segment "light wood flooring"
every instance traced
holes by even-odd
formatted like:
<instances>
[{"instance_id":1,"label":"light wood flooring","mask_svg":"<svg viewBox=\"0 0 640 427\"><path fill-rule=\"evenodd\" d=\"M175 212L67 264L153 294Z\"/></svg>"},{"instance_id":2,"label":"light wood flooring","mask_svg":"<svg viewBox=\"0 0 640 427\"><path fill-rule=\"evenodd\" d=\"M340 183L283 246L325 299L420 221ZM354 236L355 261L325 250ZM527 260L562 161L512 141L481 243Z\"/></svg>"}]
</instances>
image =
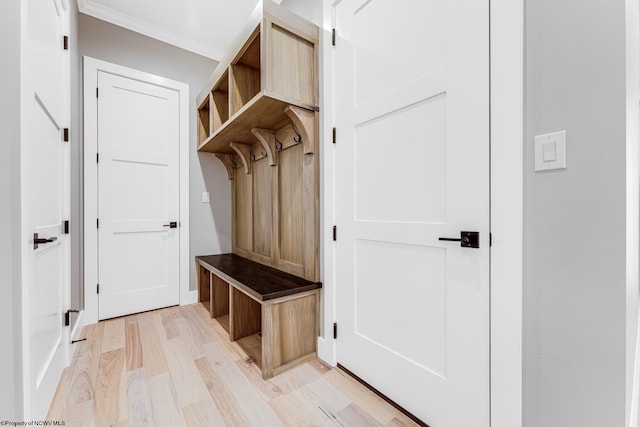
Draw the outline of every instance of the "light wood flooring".
<instances>
[{"instance_id":1,"label":"light wood flooring","mask_svg":"<svg viewBox=\"0 0 640 427\"><path fill-rule=\"evenodd\" d=\"M262 380L260 371L235 343L229 342L227 334L201 304L169 308L106 321L86 327L83 333L87 340L79 343L70 367L64 371L48 416L49 420L65 421L66 426L284 426L412 426L416 424L340 370L329 368L318 360L306 363L266 381Z\"/></svg>"}]
</instances>

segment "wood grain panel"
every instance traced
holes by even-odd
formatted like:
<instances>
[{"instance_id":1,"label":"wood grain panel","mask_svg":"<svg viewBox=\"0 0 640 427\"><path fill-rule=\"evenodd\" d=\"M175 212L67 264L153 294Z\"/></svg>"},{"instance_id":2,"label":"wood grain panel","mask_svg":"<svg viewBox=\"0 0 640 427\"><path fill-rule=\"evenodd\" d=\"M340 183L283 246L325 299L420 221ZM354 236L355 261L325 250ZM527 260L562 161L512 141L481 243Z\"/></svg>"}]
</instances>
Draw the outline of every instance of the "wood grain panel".
<instances>
[{"instance_id":1,"label":"wood grain panel","mask_svg":"<svg viewBox=\"0 0 640 427\"><path fill-rule=\"evenodd\" d=\"M123 347L118 349L101 353L96 386L96 417L99 425L111 426L128 418L127 383L127 379L125 367L125 351Z\"/></svg>"},{"instance_id":2,"label":"wood grain panel","mask_svg":"<svg viewBox=\"0 0 640 427\"><path fill-rule=\"evenodd\" d=\"M211 95L212 109L212 133L229 119L229 82L228 73L227 71L212 91Z\"/></svg>"},{"instance_id":3,"label":"wood grain panel","mask_svg":"<svg viewBox=\"0 0 640 427\"><path fill-rule=\"evenodd\" d=\"M175 320L180 319L183 317L178 306L173 306L159 312L160 317L164 330L164 336L162 333L160 334L162 339L170 339L174 337L180 335L178 331L175 324Z\"/></svg>"},{"instance_id":4,"label":"wood grain panel","mask_svg":"<svg viewBox=\"0 0 640 427\"><path fill-rule=\"evenodd\" d=\"M125 322L123 318L109 320L104 322L104 329L102 341L102 352L106 352L125 347Z\"/></svg>"},{"instance_id":5,"label":"wood grain panel","mask_svg":"<svg viewBox=\"0 0 640 427\"><path fill-rule=\"evenodd\" d=\"M128 323L125 327L126 340L125 341L127 369L129 371L141 368L143 363L142 358L142 347L140 339L138 326L137 323Z\"/></svg>"},{"instance_id":6,"label":"wood grain panel","mask_svg":"<svg viewBox=\"0 0 640 427\"><path fill-rule=\"evenodd\" d=\"M142 346L142 352L143 362L147 375L151 377L168 371L167 363L164 355L161 336L158 332L154 322L150 320L138 322L139 333Z\"/></svg>"},{"instance_id":7,"label":"wood grain panel","mask_svg":"<svg viewBox=\"0 0 640 427\"><path fill-rule=\"evenodd\" d=\"M206 398L187 406L182 409L187 426L192 427L202 427L221 426L225 424L218 410L209 398Z\"/></svg>"},{"instance_id":8,"label":"wood grain panel","mask_svg":"<svg viewBox=\"0 0 640 427\"><path fill-rule=\"evenodd\" d=\"M178 398L178 402L181 407L194 403L207 396L207 391L205 386L201 379L190 352L188 351L186 343L182 337L177 337L170 340L162 341L163 349L169 368L171 378L176 390Z\"/></svg>"},{"instance_id":9,"label":"wood grain panel","mask_svg":"<svg viewBox=\"0 0 640 427\"><path fill-rule=\"evenodd\" d=\"M98 340L87 339L89 340L80 343L82 347L78 346L76 357L73 364L73 370L71 374L69 389L69 393L66 397L65 407L71 407L83 402L93 400L96 388L95 383L99 369L101 342Z\"/></svg>"},{"instance_id":10,"label":"wood grain panel","mask_svg":"<svg viewBox=\"0 0 640 427\"><path fill-rule=\"evenodd\" d=\"M231 341L257 333L261 331L261 305L237 289L232 287L230 294L230 337Z\"/></svg>"},{"instance_id":11,"label":"wood grain panel","mask_svg":"<svg viewBox=\"0 0 640 427\"><path fill-rule=\"evenodd\" d=\"M302 189L303 167L303 146L300 144L279 153L280 164L278 165L279 201L279 249L280 259L297 265L302 266L303 260L303 248L304 242L303 237L303 200Z\"/></svg>"},{"instance_id":12,"label":"wood grain panel","mask_svg":"<svg viewBox=\"0 0 640 427\"><path fill-rule=\"evenodd\" d=\"M278 303L274 304L274 320L275 334L279 335L279 351L275 354L279 355L279 358L274 358L274 367L280 366L310 353L315 353L316 349L318 332L318 319L317 315L318 305L318 298L316 293L308 296L291 300L285 303Z\"/></svg>"},{"instance_id":13,"label":"wood grain panel","mask_svg":"<svg viewBox=\"0 0 640 427\"><path fill-rule=\"evenodd\" d=\"M128 372L128 416L129 424L136 426L151 426L156 424L153 417L151 401L149 393L149 388L144 368L139 368ZM162 420L157 420L158 424Z\"/></svg>"},{"instance_id":14,"label":"wood grain panel","mask_svg":"<svg viewBox=\"0 0 640 427\"><path fill-rule=\"evenodd\" d=\"M148 379L149 391L154 419L167 426L186 427L185 421L180 411L174 386L168 373L164 373Z\"/></svg>"},{"instance_id":15,"label":"wood grain panel","mask_svg":"<svg viewBox=\"0 0 640 427\"><path fill-rule=\"evenodd\" d=\"M198 286L198 301L204 304L209 310L210 300L210 275L209 271L205 268L197 264L198 274L197 272Z\"/></svg>"},{"instance_id":16,"label":"wood grain panel","mask_svg":"<svg viewBox=\"0 0 640 427\"><path fill-rule=\"evenodd\" d=\"M270 68L267 72L270 89L287 97L312 105L316 105L315 64L315 53L314 44L273 23L268 30L270 34L270 49L268 53L271 57L268 63Z\"/></svg>"},{"instance_id":17,"label":"wood grain panel","mask_svg":"<svg viewBox=\"0 0 640 427\"><path fill-rule=\"evenodd\" d=\"M253 162L253 252L272 259L272 223L273 219L272 204L272 175L275 168L269 165L267 158Z\"/></svg>"},{"instance_id":18,"label":"wood grain panel","mask_svg":"<svg viewBox=\"0 0 640 427\"><path fill-rule=\"evenodd\" d=\"M126 333L125 348L100 353L105 322L85 327L83 335L91 338L78 344L70 367L65 371L51 406L48 419L65 421L69 426L123 426L134 425L203 426L287 425L292 424L337 425L339 421L346 425L347 419L355 423L375 421L386 426L416 426L413 422L340 370L332 369L315 360L291 369L267 381L262 380L257 364L247 362L247 356L237 343L229 342L227 334L199 303L183 307L190 312L183 317L175 307L124 318L126 331L138 325L143 349L143 367L126 372L127 354L136 353L127 347L135 342ZM207 328L216 340L199 346L197 335L186 319L200 318L198 327ZM160 331L165 328L165 318L180 326L171 329L180 334L169 339ZM150 334L160 344L150 359L144 343ZM169 358L173 371L150 374L157 371L157 360ZM187 343L199 348L195 361ZM358 408L342 412L343 418L338 414L355 403ZM256 343L261 339L254 335L246 338Z\"/></svg>"},{"instance_id":19,"label":"wood grain panel","mask_svg":"<svg viewBox=\"0 0 640 427\"><path fill-rule=\"evenodd\" d=\"M216 318L230 314L229 313L229 284L225 281L219 277L214 274L211 275L212 281L212 289L213 293L212 306L212 317Z\"/></svg>"},{"instance_id":20,"label":"wood grain panel","mask_svg":"<svg viewBox=\"0 0 640 427\"><path fill-rule=\"evenodd\" d=\"M259 34L255 32L248 40L240 51L237 57L237 62L243 65L256 69L261 69L261 40Z\"/></svg>"},{"instance_id":21,"label":"wood grain panel","mask_svg":"<svg viewBox=\"0 0 640 427\"><path fill-rule=\"evenodd\" d=\"M230 78L231 88L230 86L231 109L230 113L232 116L251 100L256 95L260 92L260 70L239 63L231 66Z\"/></svg>"},{"instance_id":22,"label":"wood grain panel","mask_svg":"<svg viewBox=\"0 0 640 427\"><path fill-rule=\"evenodd\" d=\"M236 232L236 246L247 251L252 251L252 245L253 241L252 234L253 227L252 212L253 206L252 183L253 183L252 176L236 170L235 179L235 202L236 206L234 219Z\"/></svg>"},{"instance_id":23,"label":"wood grain panel","mask_svg":"<svg viewBox=\"0 0 640 427\"><path fill-rule=\"evenodd\" d=\"M210 99L208 96L203 102L198 109L198 142L200 143L207 139L210 133Z\"/></svg>"},{"instance_id":24,"label":"wood grain panel","mask_svg":"<svg viewBox=\"0 0 640 427\"><path fill-rule=\"evenodd\" d=\"M226 424L230 426L242 426L250 424L237 402L231 398L230 393L224 383L215 372L211 366L207 358L202 358L195 361L197 367L203 380L207 386L208 392L216 406L219 410Z\"/></svg>"}]
</instances>

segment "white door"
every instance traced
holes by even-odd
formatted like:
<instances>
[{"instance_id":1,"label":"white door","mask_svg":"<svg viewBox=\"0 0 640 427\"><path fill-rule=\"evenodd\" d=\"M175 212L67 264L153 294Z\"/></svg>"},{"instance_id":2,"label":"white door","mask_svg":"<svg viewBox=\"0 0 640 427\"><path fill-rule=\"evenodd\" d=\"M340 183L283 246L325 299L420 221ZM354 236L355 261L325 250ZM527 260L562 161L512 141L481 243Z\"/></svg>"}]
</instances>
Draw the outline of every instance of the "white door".
<instances>
[{"instance_id":1,"label":"white door","mask_svg":"<svg viewBox=\"0 0 640 427\"><path fill-rule=\"evenodd\" d=\"M69 143L64 141L64 129L69 125L69 53L63 49L63 38L68 28L68 13L60 0L30 0L22 3L25 26L22 48L24 64L22 78L22 156L23 184L22 191L24 254L23 326L24 374L24 403L25 419L45 419L62 372L69 362L69 328L64 326L64 313L70 305L70 260L69 237L64 234L64 221L69 218Z\"/></svg>"},{"instance_id":2,"label":"white door","mask_svg":"<svg viewBox=\"0 0 640 427\"><path fill-rule=\"evenodd\" d=\"M177 91L105 72L98 71L98 240L99 320L175 305L179 302L179 95Z\"/></svg>"},{"instance_id":3,"label":"white door","mask_svg":"<svg viewBox=\"0 0 640 427\"><path fill-rule=\"evenodd\" d=\"M337 38L335 50L335 104L338 141L336 145L337 221L338 362L431 426L440 427L489 426L489 418L489 84L489 2L485 0L343 0L334 7ZM460 243L438 238L460 238L462 231L479 232L479 248L462 248Z\"/></svg>"}]
</instances>

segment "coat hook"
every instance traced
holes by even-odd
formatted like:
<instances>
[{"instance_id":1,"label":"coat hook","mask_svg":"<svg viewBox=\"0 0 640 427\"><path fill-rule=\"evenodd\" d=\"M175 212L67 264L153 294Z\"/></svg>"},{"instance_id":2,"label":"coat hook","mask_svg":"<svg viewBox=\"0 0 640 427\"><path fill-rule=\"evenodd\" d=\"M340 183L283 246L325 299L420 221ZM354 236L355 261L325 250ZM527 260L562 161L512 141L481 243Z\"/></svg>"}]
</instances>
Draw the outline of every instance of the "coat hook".
<instances>
[{"instance_id":1,"label":"coat hook","mask_svg":"<svg viewBox=\"0 0 640 427\"><path fill-rule=\"evenodd\" d=\"M278 140L277 135L275 138L276 149L277 151L281 151L283 150L283 146L282 142Z\"/></svg>"},{"instance_id":2,"label":"coat hook","mask_svg":"<svg viewBox=\"0 0 640 427\"><path fill-rule=\"evenodd\" d=\"M303 142L302 141L302 137L300 133L298 131L295 125L295 124L292 123L291 125L294 132L295 134L296 132L297 137L294 137L294 141L297 143Z\"/></svg>"}]
</instances>

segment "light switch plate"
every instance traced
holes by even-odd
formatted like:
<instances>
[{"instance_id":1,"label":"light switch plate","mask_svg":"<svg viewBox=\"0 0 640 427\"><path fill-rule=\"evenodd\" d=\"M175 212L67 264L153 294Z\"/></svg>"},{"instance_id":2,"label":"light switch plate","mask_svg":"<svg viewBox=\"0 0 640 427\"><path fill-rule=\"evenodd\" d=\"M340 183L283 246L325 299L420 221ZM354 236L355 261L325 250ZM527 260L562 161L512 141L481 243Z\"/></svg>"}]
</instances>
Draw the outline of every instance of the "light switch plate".
<instances>
[{"instance_id":1,"label":"light switch plate","mask_svg":"<svg viewBox=\"0 0 640 427\"><path fill-rule=\"evenodd\" d=\"M557 132L535 136L534 141L534 169L536 172L541 171L548 171L553 170L566 169L566 130Z\"/></svg>"},{"instance_id":2,"label":"light switch plate","mask_svg":"<svg viewBox=\"0 0 640 427\"><path fill-rule=\"evenodd\" d=\"M208 192L203 192L202 195L202 203L210 203L210 193Z\"/></svg>"}]
</instances>

